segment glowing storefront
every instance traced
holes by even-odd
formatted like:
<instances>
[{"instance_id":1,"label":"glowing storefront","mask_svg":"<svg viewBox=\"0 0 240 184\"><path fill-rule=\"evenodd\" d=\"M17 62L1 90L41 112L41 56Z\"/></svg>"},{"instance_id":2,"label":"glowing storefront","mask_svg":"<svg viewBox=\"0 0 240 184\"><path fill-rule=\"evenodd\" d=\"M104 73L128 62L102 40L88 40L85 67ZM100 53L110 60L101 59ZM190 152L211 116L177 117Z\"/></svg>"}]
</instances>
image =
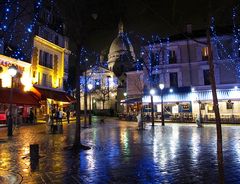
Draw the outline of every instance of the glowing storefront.
<instances>
[{"instance_id":1,"label":"glowing storefront","mask_svg":"<svg viewBox=\"0 0 240 184\"><path fill-rule=\"evenodd\" d=\"M63 82L66 77L66 73L68 62L68 58L70 53L66 45L63 47L58 45L39 36L34 36L34 44L32 62L32 69L31 73L35 90L35 92L40 93L41 99L40 103L42 107L37 110L37 114L39 117L43 117L47 114L50 114L51 109L62 108L67 106L74 100L71 96L67 95L65 91L63 91Z\"/></svg>"},{"instance_id":2,"label":"glowing storefront","mask_svg":"<svg viewBox=\"0 0 240 184\"><path fill-rule=\"evenodd\" d=\"M18 60L2 55L0 55L0 106L0 110L1 114L5 113L7 110L9 106L10 98L10 92L11 84L12 82L13 92L12 98L13 110L13 115L18 116L18 115L24 118L28 116L30 109L39 106L39 98L35 93L31 92L32 88L31 69L31 64L23 61ZM17 70L17 75L13 78L13 82L9 73L8 72L8 68L11 66L15 66Z\"/></svg>"},{"instance_id":3,"label":"glowing storefront","mask_svg":"<svg viewBox=\"0 0 240 184\"><path fill-rule=\"evenodd\" d=\"M170 92L168 88L164 93L163 97L165 113L170 115L172 120L180 121L178 120L187 121L185 120L194 121L195 117L200 113L204 121L210 121L214 120L215 116L213 109L212 98L212 94L211 90L196 90L182 93ZM221 118L224 122L228 122L228 121L233 123L240 122L240 114L239 116L240 108L240 90L237 86L232 88L223 88L217 90L217 94L219 102L219 106ZM153 101L155 106L155 110L156 117L161 110L161 99L160 95L153 96ZM142 99L143 106L150 107L150 96L146 94Z\"/></svg>"}]
</instances>

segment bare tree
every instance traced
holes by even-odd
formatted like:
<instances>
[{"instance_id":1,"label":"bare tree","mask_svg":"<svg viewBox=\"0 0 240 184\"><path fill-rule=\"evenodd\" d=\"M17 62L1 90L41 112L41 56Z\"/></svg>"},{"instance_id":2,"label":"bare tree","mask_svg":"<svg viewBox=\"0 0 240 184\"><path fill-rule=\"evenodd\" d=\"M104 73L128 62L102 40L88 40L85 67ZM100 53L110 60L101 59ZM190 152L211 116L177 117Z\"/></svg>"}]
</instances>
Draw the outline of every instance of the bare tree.
<instances>
[{"instance_id":1,"label":"bare tree","mask_svg":"<svg viewBox=\"0 0 240 184\"><path fill-rule=\"evenodd\" d=\"M116 93L117 89L116 88L108 89L108 87L102 87L98 89L95 89L93 93L94 94L96 94L96 101L98 101L102 103L102 109L105 110L105 103L110 100L109 94L110 95L112 93Z\"/></svg>"}]
</instances>

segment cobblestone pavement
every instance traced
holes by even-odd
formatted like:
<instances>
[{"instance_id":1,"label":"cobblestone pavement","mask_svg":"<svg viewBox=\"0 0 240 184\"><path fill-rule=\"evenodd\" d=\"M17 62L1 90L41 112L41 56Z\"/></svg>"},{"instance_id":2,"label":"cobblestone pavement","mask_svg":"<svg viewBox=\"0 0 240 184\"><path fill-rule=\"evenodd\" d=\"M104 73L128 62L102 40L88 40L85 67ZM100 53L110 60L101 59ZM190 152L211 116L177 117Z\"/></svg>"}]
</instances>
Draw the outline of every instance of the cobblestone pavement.
<instances>
[{"instance_id":1,"label":"cobblestone pavement","mask_svg":"<svg viewBox=\"0 0 240 184\"><path fill-rule=\"evenodd\" d=\"M147 125L146 130L142 131L137 130L137 123L120 121L112 119L107 119L104 125L93 122L92 128L82 130L82 143L91 147L91 149L77 154L65 148L72 144L74 139L74 122L70 125L64 124L64 134L48 134L48 127L44 124L29 126L25 126L15 129L13 138L6 137L6 128L0 128L0 184L17 183L35 183L39 184L44 183L49 184L56 183L83 184L93 183L102 184L111 183L115 184L129 183L133 184L138 183L172 183L177 184L184 183L202 183L206 184L218 183L218 178L216 154L216 133L214 125L205 125L204 128L197 128L195 124L166 124L165 128L159 124L154 127ZM235 184L240 183L240 126L223 125L223 137L225 183ZM39 144L41 157L38 164L31 164L29 157L29 144Z\"/></svg>"}]
</instances>

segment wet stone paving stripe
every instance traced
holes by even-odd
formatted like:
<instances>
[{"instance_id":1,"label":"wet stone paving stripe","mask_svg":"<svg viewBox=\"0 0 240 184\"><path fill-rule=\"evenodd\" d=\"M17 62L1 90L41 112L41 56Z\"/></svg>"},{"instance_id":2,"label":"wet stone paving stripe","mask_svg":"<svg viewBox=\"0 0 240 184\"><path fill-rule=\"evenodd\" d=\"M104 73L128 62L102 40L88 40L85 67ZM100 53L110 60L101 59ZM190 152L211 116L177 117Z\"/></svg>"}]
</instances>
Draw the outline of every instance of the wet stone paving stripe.
<instances>
[{"instance_id":1,"label":"wet stone paving stripe","mask_svg":"<svg viewBox=\"0 0 240 184\"><path fill-rule=\"evenodd\" d=\"M65 149L74 143L75 125L72 121L71 125L63 124L63 134L49 134L47 126L43 124L31 126L22 126L15 130L13 138L6 137L7 133L6 128L0 129L0 184L16 183L37 184L45 183L49 184L53 183L86 184L92 183L102 184L115 183L119 184L130 183L154 183L158 184L167 183L179 184L183 183L212 184L218 183L218 169L216 141L216 129L214 125L205 125L202 129L197 128L195 124L176 124L166 123L165 128L158 124L154 127L147 125L146 130L142 131L137 130L137 122L132 122L120 121L110 118L102 125L98 124L97 121L93 121L93 127L81 130L81 136L82 144L92 147L90 150L82 151L75 153L70 149ZM224 171L226 184L239 184L240 178L240 126L230 126L226 125L222 127L223 139ZM40 157L36 162L30 161L30 144L38 144Z\"/></svg>"}]
</instances>

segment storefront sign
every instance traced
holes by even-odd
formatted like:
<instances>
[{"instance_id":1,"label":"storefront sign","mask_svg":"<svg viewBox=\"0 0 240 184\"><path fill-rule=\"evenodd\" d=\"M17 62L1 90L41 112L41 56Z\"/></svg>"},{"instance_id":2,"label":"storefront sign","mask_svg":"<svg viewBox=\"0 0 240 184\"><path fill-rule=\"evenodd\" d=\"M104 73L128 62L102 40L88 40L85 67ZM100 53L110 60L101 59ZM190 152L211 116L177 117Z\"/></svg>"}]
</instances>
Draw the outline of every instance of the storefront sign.
<instances>
[{"instance_id":1,"label":"storefront sign","mask_svg":"<svg viewBox=\"0 0 240 184\"><path fill-rule=\"evenodd\" d=\"M180 112L192 112L191 104L183 103L185 104L180 104L179 106L180 108Z\"/></svg>"},{"instance_id":2,"label":"storefront sign","mask_svg":"<svg viewBox=\"0 0 240 184\"><path fill-rule=\"evenodd\" d=\"M0 66L7 67L12 66L12 65L16 67L18 67L16 68L20 71L23 71L24 69L25 68L16 64L14 64L8 61L6 61L2 59L0 59Z\"/></svg>"},{"instance_id":3,"label":"storefront sign","mask_svg":"<svg viewBox=\"0 0 240 184\"><path fill-rule=\"evenodd\" d=\"M189 104L182 104L183 111L184 110L189 110L190 107Z\"/></svg>"}]
</instances>

